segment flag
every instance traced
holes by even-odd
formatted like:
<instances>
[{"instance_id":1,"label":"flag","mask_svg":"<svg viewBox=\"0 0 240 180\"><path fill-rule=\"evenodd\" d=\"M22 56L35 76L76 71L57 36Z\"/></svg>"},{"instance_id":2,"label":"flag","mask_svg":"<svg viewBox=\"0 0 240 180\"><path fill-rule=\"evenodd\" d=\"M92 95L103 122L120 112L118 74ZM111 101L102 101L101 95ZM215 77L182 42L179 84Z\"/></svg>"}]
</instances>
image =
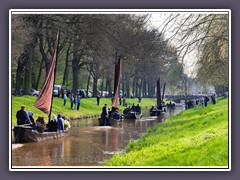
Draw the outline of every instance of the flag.
<instances>
[{"instance_id":1,"label":"flag","mask_svg":"<svg viewBox=\"0 0 240 180\"><path fill-rule=\"evenodd\" d=\"M41 90L37 99L34 105L35 107L39 109L45 113L49 115L51 111L52 102L53 90L54 81L55 75L55 70L57 55L58 43L59 33L58 31L57 36L55 42L54 49L52 57L50 66L47 73L45 77L45 80Z\"/></svg>"},{"instance_id":2,"label":"flag","mask_svg":"<svg viewBox=\"0 0 240 180\"><path fill-rule=\"evenodd\" d=\"M120 79L121 73L121 54L118 60L118 62L115 67L115 71L114 82L114 95L112 103L112 107L117 108L118 108L118 104L119 92Z\"/></svg>"}]
</instances>

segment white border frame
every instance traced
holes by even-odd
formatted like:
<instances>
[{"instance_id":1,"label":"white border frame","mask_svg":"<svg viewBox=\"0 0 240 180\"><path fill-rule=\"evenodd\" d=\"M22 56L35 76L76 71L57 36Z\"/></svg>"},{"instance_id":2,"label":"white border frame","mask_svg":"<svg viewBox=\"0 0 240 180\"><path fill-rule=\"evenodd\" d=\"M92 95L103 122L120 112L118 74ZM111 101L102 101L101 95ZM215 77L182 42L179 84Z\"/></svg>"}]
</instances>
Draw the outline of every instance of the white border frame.
<instances>
[{"instance_id":1,"label":"white border frame","mask_svg":"<svg viewBox=\"0 0 240 180\"><path fill-rule=\"evenodd\" d=\"M9 171L231 171L231 108L231 10L229 9L10 9L9 12L9 76L12 81L11 72L11 61L11 34L12 14L138 14L155 13L170 12L184 14L190 13L193 14L204 14L208 13L215 14L229 14L229 90L228 121L228 131L229 149L228 166L198 166L162 166L110 166L112 167L106 166L29 166L12 166L12 147L11 132L9 132ZM11 91L12 87L10 81L9 85L9 131L12 129L12 104Z\"/></svg>"}]
</instances>

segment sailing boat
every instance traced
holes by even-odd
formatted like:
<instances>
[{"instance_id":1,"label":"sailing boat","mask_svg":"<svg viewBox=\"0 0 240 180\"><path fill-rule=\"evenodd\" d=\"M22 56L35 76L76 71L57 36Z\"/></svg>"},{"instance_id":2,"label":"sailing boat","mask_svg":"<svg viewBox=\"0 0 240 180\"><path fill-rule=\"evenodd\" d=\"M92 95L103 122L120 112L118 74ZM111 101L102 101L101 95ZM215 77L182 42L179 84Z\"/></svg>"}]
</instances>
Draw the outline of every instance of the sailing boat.
<instances>
[{"instance_id":1,"label":"sailing boat","mask_svg":"<svg viewBox=\"0 0 240 180\"><path fill-rule=\"evenodd\" d=\"M37 99L36 100L34 106L42 111L48 115L49 120L50 120L51 114L53 95L53 88L55 77L56 68L57 54L59 37L59 33L58 31L57 36L57 37L55 41L54 50L52 57L51 63L47 74L46 75L44 83L42 88ZM47 140L59 138L64 137L67 135L68 130L52 132L39 132L35 130L33 130L31 126L25 125L19 125L14 127L14 138L15 136L14 142L16 143L31 142L36 142L47 141Z\"/></svg>"},{"instance_id":2,"label":"sailing boat","mask_svg":"<svg viewBox=\"0 0 240 180\"><path fill-rule=\"evenodd\" d=\"M118 111L119 92L119 88L121 75L122 62L121 61L121 55L119 56L118 57L116 53L116 56L117 62L115 66L114 84L114 96L112 100L112 106L111 117L110 115L109 120L108 124L110 125L113 125L122 121L122 118L119 112ZM99 118L99 124L100 126L104 125L104 120L101 118Z\"/></svg>"},{"instance_id":3,"label":"sailing boat","mask_svg":"<svg viewBox=\"0 0 240 180\"><path fill-rule=\"evenodd\" d=\"M164 94L165 84L164 85L163 92L163 96L161 100L161 93L160 82L160 78L158 78L157 83L157 103L156 107L158 108L154 109L153 106L150 110L150 116L159 116L164 113L164 111L162 107L162 99L164 98Z\"/></svg>"}]
</instances>

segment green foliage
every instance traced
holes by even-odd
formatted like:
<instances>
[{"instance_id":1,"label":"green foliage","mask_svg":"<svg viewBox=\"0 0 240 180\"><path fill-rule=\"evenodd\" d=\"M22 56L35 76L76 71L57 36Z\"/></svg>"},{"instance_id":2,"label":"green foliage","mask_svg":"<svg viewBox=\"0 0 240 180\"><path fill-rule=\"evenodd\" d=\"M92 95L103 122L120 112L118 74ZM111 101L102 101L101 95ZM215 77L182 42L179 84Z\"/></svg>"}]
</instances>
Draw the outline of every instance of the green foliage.
<instances>
[{"instance_id":1,"label":"green foliage","mask_svg":"<svg viewBox=\"0 0 240 180\"><path fill-rule=\"evenodd\" d=\"M193 109L187 110L176 116L172 117L162 124L159 124L151 129L139 140L135 141L131 141L127 147L127 154L115 155L111 159L106 162L107 165L112 166L227 166L228 164L228 99L220 100L216 105L210 105L206 108L200 107Z\"/></svg>"}]
</instances>

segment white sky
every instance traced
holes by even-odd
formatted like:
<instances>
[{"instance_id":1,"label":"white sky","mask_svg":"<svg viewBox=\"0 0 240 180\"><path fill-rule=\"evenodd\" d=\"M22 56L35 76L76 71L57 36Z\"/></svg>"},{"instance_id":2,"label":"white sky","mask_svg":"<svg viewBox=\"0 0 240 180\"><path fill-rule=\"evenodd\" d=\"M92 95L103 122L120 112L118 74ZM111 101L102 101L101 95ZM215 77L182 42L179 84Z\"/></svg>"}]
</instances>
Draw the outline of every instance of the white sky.
<instances>
[{"instance_id":1,"label":"white sky","mask_svg":"<svg viewBox=\"0 0 240 180\"><path fill-rule=\"evenodd\" d=\"M195 75L192 73L195 73L196 69L196 62L197 60L196 51L194 52L188 53L183 60L184 66L184 72L190 76ZM167 12L169 13L164 12L166 13L157 13L151 14L151 19L150 17L149 23L153 25L152 26L160 30L159 31L160 33L163 29L165 24L164 23L167 17L171 14L176 14L178 13ZM173 34L173 28L176 27L176 24L175 27L173 21L172 23L168 23L170 24L165 27L164 35L166 39L169 39ZM170 43L174 46L178 45L177 41L173 39ZM184 13L187 15L189 15L189 13ZM177 36L176 37L177 39Z\"/></svg>"}]
</instances>

